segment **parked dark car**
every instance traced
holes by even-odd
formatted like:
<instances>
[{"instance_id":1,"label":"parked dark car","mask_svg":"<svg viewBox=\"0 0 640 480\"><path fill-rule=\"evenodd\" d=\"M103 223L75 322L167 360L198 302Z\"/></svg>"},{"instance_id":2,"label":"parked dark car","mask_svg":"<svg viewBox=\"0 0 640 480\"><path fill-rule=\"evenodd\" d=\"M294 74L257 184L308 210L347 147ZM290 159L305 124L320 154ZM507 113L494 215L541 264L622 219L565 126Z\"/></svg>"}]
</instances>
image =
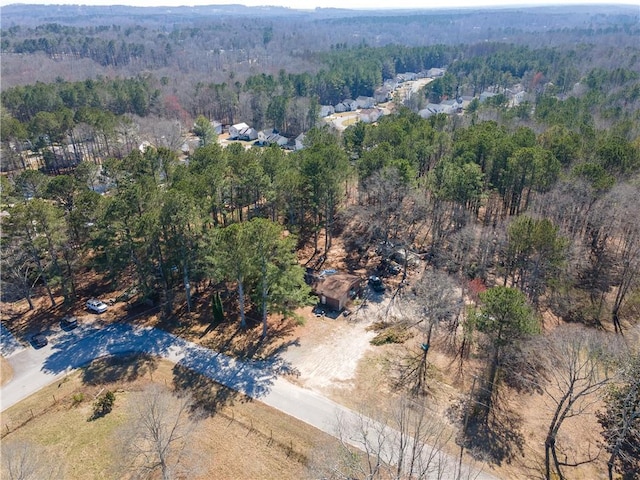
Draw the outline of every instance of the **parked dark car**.
<instances>
[{"instance_id":1,"label":"parked dark car","mask_svg":"<svg viewBox=\"0 0 640 480\"><path fill-rule=\"evenodd\" d=\"M61 327L65 330L71 330L77 327L78 325L78 321L76 317L72 316L70 317L65 317L60 321Z\"/></svg>"},{"instance_id":2,"label":"parked dark car","mask_svg":"<svg viewBox=\"0 0 640 480\"><path fill-rule=\"evenodd\" d=\"M385 287L382 281L378 276L373 276L373 275L368 278L368 283L374 292L380 293L385 291Z\"/></svg>"},{"instance_id":3,"label":"parked dark car","mask_svg":"<svg viewBox=\"0 0 640 480\"><path fill-rule=\"evenodd\" d=\"M32 345L37 349L41 348L47 345L48 341L45 335L41 333L36 334L32 335L31 340Z\"/></svg>"}]
</instances>

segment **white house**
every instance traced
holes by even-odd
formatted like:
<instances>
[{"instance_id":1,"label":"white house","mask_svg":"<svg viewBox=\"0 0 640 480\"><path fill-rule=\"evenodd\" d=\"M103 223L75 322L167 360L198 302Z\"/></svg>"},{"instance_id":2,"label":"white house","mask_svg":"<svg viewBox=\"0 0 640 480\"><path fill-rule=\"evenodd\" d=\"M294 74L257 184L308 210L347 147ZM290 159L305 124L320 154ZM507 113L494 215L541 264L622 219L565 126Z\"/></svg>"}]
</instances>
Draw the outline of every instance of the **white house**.
<instances>
[{"instance_id":1,"label":"white house","mask_svg":"<svg viewBox=\"0 0 640 480\"><path fill-rule=\"evenodd\" d=\"M276 144L280 146L283 146L287 144L289 140L285 137L281 135L275 130L266 130L258 132L258 136L257 139L259 143L263 145L267 145Z\"/></svg>"},{"instance_id":2,"label":"white house","mask_svg":"<svg viewBox=\"0 0 640 480\"><path fill-rule=\"evenodd\" d=\"M360 115L359 117L361 122L368 123L373 123L377 121L383 114L382 110L375 108L368 109L364 109L360 111Z\"/></svg>"},{"instance_id":3,"label":"white house","mask_svg":"<svg viewBox=\"0 0 640 480\"><path fill-rule=\"evenodd\" d=\"M229 138L234 139L247 141L256 140L258 137L258 133L255 129L250 127L245 123L241 123L233 125L229 128Z\"/></svg>"},{"instance_id":4,"label":"white house","mask_svg":"<svg viewBox=\"0 0 640 480\"><path fill-rule=\"evenodd\" d=\"M417 113L423 118L429 118L429 117L440 113L449 114L454 113L452 107L448 105L440 104L433 104L431 103Z\"/></svg>"},{"instance_id":5,"label":"white house","mask_svg":"<svg viewBox=\"0 0 640 480\"><path fill-rule=\"evenodd\" d=\"M295 139L295 148L294 148L296 151L304 148L305 135L304 133L300 133Z\"/></svg>"},{"instance_id":6,"label":"white house","mask_svg":"<svg viewBox=\"0 0 640 480\"><path fill-rule=\"evenodd\" d=\"M211 121L212 128L215 133L219 135L222 134L222 123L214 120L215 121Z\"/></svg>"},{"instance_id":7,"label":"white house","mask_svg":"<svg viewBox=\"0 0 640 480\"><path fill-rule=\"evenodd\" d=\"M250 127L247 124L243 122L244 123L239 123L231 126L229 129L229 138L237 138L240 136L240 132L244 131Z\"/></svg>"},{"instance_id":8,"label":"white house","mask_svg":"<svg viewBox=\"0 0 640 480\"><path fill-rule=\"evenodd\" d=\"M239 140L249 141L256 140L258 137L258 133L256 129L249 127L248 128L241 131L239 136L238 137Z\"/></svg>"}]
</instances>

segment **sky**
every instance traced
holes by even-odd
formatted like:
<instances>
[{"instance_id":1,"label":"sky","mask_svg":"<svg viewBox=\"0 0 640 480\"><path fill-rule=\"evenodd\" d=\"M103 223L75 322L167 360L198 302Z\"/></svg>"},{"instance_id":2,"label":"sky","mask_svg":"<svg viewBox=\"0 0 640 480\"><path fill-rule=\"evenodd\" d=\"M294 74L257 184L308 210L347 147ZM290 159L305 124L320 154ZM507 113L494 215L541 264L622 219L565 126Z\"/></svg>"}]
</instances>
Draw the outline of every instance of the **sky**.
<instances>
[{"instance_id":1,"label":"sky","mask_svg":"<svg viewBox=\"0 0 640 480\"><path fill-rule=\"evenodd\" d=\"M637 5L640 12L640 0L501 0L403 0L399 1L389 0L225 0L95 0L0 0L0 5L7 5L13 3L44 4L122 5L143 6L182 6L228 4L240 4L251 6L273 5L301 9L312 9L318 7L326 7L360 9L420 8L445 8L468 7L543 5L574 4L614 4Z\"/></svg>"}]
</instances>

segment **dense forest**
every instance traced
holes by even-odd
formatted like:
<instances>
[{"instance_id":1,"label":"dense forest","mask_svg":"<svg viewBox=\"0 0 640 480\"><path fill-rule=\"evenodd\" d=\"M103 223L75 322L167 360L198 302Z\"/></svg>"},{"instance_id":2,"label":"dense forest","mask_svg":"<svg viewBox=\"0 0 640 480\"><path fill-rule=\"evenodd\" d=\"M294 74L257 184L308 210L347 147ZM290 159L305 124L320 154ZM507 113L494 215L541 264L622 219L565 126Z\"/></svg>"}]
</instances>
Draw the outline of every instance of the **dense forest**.
<instances>
[{"instance_id":1,"label":"dense forest","mask_svg":"<svg viewBox=\"0 0 640 480\"><path fill-rule=\"evenodd\" d=\"M336 240L343 244L349 269L362 272L376 262L377 273L389 276L385 247L414 252L427 264L423 277L405 287L409 276L406 254L396 295L423 308L417 334L424 342L414 369L400 376L397 387L420 396L426 392L428 353L432 335L447 339L448 353L462 366L472 358L482 362L478 385L455 415L461 431L459 443L498 464L525 453L517 430L498 439L510 412L500 398L547 390L545 384L566 373L570 383L561 385L544 445L544 478L568 478L587 454L574 450L560 427L594 397L603 399L599 419L609 478L636 478L640 473L640 416L637 344L619 353L640 326L640 14L633 7L539 8L513 10L368 13L320 9L311 13L272 8L257 14L248 9L129 9L110 6L110 25L97 25L104 7L42 7L26 16L19 5L2 8L2 294L5 301L46 297L49 303L77 301L77 282L91 270L141 303L161 305L167 319L193 308L192 295L211 296L214 316L222 300L235 306L243 326L247 317L260 318L266 338L268 314L290 315L310 299L301 261L323 263ZM339 132L319 117L321 106L373 95L389 81L431 69L444 71L416 91L385 103L389 112L374 123L356 122ZM304 148L292 152L275 145L254 149L244 142L219 144L212 120L227 127L243 121L259 130L272 128L292 139L304 133ZM468 99L456 114L420 115L426 105ZM573 338L552 333L558 325L577 324L583 327ZM607 332L604 340L583 336L584 332ZM461 290L464 306L446 291ZM314 257L301 259L301 250L311 248Z\"/></svg>"}]
</instances>

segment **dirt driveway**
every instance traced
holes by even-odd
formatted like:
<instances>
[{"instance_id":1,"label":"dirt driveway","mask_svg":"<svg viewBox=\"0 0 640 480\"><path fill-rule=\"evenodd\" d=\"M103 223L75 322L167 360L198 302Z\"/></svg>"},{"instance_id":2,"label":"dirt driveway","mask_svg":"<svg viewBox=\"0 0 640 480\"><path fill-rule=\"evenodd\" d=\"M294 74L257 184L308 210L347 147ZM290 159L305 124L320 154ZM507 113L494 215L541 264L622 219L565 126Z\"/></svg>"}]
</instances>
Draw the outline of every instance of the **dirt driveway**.
<instances>
[{"instance_id":1,"label":"dirt driveway","mask_svg":"<svg viewBox=\"0 0 640 480\"><path fill-rule=\"evenodd\" d=\"M372 347L370 340L375 336L375 332L366 330L371 324L384 318L389 305L390 296L387 292L385 296L379 296L354 309L349 317L339 316L335 319L328 317L315 317L312 313L308 316L305 326L300 329L299 344L288 348L283 357L298 371L297 382L301 385L324 394L329 394L336 388L353 389L358 363Z\"/></svg>"}]
</instances>

